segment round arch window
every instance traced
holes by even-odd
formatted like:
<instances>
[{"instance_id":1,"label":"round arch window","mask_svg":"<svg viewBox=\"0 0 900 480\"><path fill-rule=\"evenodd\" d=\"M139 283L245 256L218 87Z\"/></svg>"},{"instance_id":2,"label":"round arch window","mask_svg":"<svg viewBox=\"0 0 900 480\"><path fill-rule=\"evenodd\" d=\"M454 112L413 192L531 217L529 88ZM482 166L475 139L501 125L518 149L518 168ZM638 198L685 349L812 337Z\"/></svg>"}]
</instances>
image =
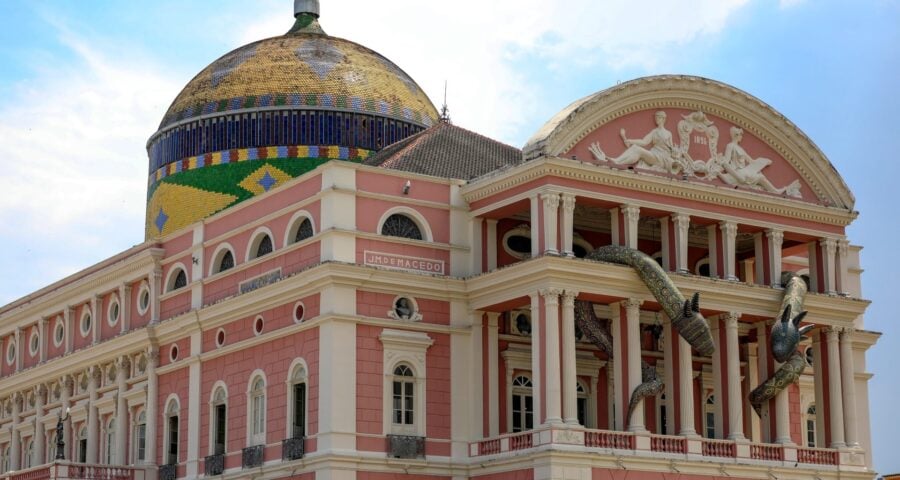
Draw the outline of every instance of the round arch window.
<instances>
[{"instance_id":1,"label":"round arch window","mask_svg":"<svg viewBox=\"0 0 900 480\"><path fill-rule=\"evenodd\" d=\"M117 299L113 299L109 307L108 312L107 319L109 326L114 326L118 322L120 315L120 307L119 303Z\"/></svg>"},{"instance_id":2,"label":"round arch window","mask_svg":"<svg viewBox=\"0 0 900 480\"><path fill-rule=\"evenodd\" d=\"M216 339L216 346L218 347L222 347L225 343L226 337L224 329L220 329L217 331L215 341Z\"/></svg>"},{"instance_id":3,"label":"round arch window","mask_svg":"<svg viewBox=\"0 0 900 480\"><path fill-rule=\"evenodd\" d=\"M385 221L381 229L381 234L387 236L399 237L416 240L423 240L421 230L416 222L408 216L401 214L391 214Z\"/></svg>"},{"instance_id":4,"label":"round arch window","mask_svg":"<svg viewBox=\"0 0 900 480\"><path fill-rule=\"evenodd\" d=\"M62 343L65 336L65 327L62 318L57 318L54 328L54 345L58 348Z\"/></svg>"},{"instance_id":5,"label":"round arch window","mask_svg":"<svg viewBox=\"0 0 900 480\"><path fill-rule=\"evenodd\" d=\"M264 324L264 320L262 316L258 316L254 321L253 326L254 335L260 335L263 331Z\"/></svg>"},{"instance_id":6,"label":"round arch window","mask_svg":"<svg viewBox=\"0 0 900 480\"><path fill-rule=\"evenodd\" d=\"M36 356L38 352L40 345L40 336L37 330L38 329L34 329L30 336L29 348L29 352L31 356Z\"/></svg>"},{"instance_id":7,"label":"round arch window","mask_svg":"<svg viewBox=\"0 0 900 480\"><path fill-rule=\"evenodd\" d=\"M179 353L179 349L177 344L173 344L170 349L170 361L174 362L178 360Z\"/></svg>"},{"instance_id":8,"label":"round arch window","mask_svg":"<svg viewBox=\"0 0 900 480\"><path fill-rule=\"evenodd\" d=\"M7 348L7 362L10 366L15 363L16 353L16 346L14 341L10 341Z\"/></svg>"},{"instance_id":9,"label":"round arch window","mask_svg":"<svg viewBox=\"0 0 900 480\"><path fill-rule=\"evenodd\" d=\"M146 314L150 306L150 291L148 286L145 284L141 286L138 296L138 313L142 315Z\"/></svg>"},{"instance_id":10,"label":"round arch window","mask_svg":"<svg viewBox=\"0 0 900 480\"><path fill-rule=\"evenodd\" d=\"M91 330L92 324L92 317L90 312L87 312L82 315L80 323L80 331L83 336L87 336Z\"/></svg>"},{"instance_id":11,"label":"round arch window","mask_svg":"<svg viewBox=\"0 0 900 480\"><path fill-rule=\"evenodd\" d=\"M301 302L297 302L294 307L293 315L295 323L300 323L304 320L305 316L305 305Z\"/></svg>"}]
</instances>

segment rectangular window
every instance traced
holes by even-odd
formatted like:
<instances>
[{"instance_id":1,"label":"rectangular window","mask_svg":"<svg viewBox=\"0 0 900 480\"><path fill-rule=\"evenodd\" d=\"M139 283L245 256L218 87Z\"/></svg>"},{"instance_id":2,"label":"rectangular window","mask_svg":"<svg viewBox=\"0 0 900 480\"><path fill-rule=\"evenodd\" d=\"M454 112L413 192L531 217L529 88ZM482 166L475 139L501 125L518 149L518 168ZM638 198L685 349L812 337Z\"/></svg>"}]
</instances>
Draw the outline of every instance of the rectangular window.
<instances>
[{"instance_id":1,"label":"rectangular window","mask_svg":"<svg viewBox=\"0 0 900 480\"><path fill-rule=\"evenodd\" d=\"M179 420L179 416L172 416L168 418L168 438L166 454L166 464L170 465L178 463Z\"/></svg>"},{"instance_id":2,"label":"rectangular window","mask_svg":"<svg viewBox=\"0 0 900 480\"><path fill-rule=\"evenodd\" d=\"M137 424L136 431L136 461L141 461L141 462L145 460L146 444L146 424Z\"/></svg>"},{"instance_id":3,"label":"rectangular window","mask_svg":"<svg viewBox=\"0 0 900 480\"><path fill-rule=\"evenodd\" d=\"M577 417L579 424L583 426L587 426L586 420L587 404L587 399L582 397L577 399Z\"/></svg>"},{"instance_id":4,"label":"rectangular window","mask_svg":"<svg viewBox=\"0 0 900 480\"><path fill-rule=\"evenodd\" d=\"M293 406L294 410L293 412L292 433L293 438L301 438L305 436L305 423L306 407L305 403L306 393L306 384L304 383L294 384L293 390L294 400Z\"/></svg>"},{"instance_id":5,"label":"rectangular window","mask_svg":"<svg viewBox=\"0 0 900 480\"><path fill-rule=\"evenodd\" d=\"M226 405L220 404L215 406L215 422L214 454L221 454L225 453L226 418Z\"/></svg>"}]
</instances>

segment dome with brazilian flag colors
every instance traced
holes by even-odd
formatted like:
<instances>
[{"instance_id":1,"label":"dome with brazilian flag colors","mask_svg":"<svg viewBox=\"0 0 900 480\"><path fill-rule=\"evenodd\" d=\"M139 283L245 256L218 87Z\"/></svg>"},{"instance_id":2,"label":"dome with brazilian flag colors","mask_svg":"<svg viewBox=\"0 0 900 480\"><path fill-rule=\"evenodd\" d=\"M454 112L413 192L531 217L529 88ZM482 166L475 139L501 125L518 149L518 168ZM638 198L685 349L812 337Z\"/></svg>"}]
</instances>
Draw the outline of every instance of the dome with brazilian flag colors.
<instances>
[{"instance_id":1,"label":"dome with brazilian flag colors","mask_svg":"<svg viewBox=\"0 0 900 480\"><path fill-rule=\"evenodd\" d=\"M319 0L295 0L295 24L286 34L245 45L216 60L188 82L166 112L157 131L148 141L149 168L146 231L147 239L164 236L230 206L277 187L329 160L362 161L386 146L424 130L438 121L438 111L415 81L390 60L359 44L326 35L319 23Z\"/></svg>"}]
</instances>

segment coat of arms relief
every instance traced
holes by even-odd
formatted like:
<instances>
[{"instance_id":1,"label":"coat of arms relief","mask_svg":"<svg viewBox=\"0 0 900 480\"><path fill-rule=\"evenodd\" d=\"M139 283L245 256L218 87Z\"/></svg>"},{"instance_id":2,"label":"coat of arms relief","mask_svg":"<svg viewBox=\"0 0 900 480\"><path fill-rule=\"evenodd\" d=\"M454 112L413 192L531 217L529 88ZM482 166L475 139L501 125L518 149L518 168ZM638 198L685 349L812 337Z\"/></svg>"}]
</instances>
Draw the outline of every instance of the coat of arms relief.
<instances>
[{"instance_id":1,"label":"coat of arms relief","mask_svg":"<svg viewBox=\"0 0 900 480\"><path fill-rule=\"evenodd\" d=\"M655 127L642 138L628 139L624 128L618 132L627 149L616 158L608 157L596 141L588 148L597 161L674 174L680 174L707 180L719 179L729 185L740 186L775 194L781 194L796 198L801 198L799 179L783 187L775 187L762 171L773 162L769 158L752 158L740 144L743 138L743 130L737 127L731 127L729 132L731 140L722 154L718 153L719 129L701 110L683 116L678 125L679 144L675 145L672 134L665 126L667 113L658 110L655 114ZM709 159L692 159L689 151L694 133L699 133L708 147Z\"/></svg>"}]
</instances>

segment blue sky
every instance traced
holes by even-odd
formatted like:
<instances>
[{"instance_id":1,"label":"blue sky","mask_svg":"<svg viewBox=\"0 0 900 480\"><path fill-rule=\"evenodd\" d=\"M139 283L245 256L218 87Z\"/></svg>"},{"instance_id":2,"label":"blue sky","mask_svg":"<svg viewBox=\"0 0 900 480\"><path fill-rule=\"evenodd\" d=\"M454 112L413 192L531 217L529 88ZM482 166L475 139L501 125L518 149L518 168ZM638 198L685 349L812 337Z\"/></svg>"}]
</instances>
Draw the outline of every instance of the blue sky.
<instances>
[{"instance_id":1,"label":"blue sky","mask_svg":"<svg viewBox=\"0 0 900 480\"><path fill-rule=\"evenodd\" d=\"M438 105L446 79L453 122L518 147L555 112L582 96L640 76L667 73L693 74L723 81L762 99L800 127L824 151L855 193L860 217L849 229L850 241L865 246L862 256L864 296L873 302L866 315L866 328L885 333L867 357L867 370L876 374L869 384L875 463L881 473L900 472L900 456L893 454L893 432L900 431L900 420L891 402L900 396L900 374L892 364L900 350L900 329L895 323L898 253L897 200L891 196L900 188L900 122L900 1L708 0L691 2L571 0L564 2L530 0L481 2L465 0L451 2L322 0L322 24L328 33L362 43L392 59L418 81ZM236 1L26 1L0 1L0 163L0 304L4 304L142 241L146 166L145 140L154 132L170 101L193 75L217 57L242 44L286 31L292 22L290 0Z\"/></svg>"}]
</instances>

